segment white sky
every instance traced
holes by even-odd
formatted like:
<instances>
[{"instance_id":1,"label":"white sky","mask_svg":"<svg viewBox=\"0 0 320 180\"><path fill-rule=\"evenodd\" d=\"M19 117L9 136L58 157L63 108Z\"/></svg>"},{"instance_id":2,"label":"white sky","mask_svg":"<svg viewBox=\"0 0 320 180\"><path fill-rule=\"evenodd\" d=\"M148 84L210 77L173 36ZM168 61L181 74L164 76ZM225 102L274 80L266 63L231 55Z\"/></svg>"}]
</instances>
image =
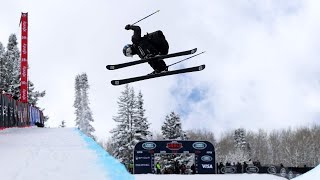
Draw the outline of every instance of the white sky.
<instances>
[{"instance_id":1,"label":"white sky","mask_svg":"<svg viewBox=\"0 0 320 180\"><path fill-rule=\"evenodd\" d=\"M207 52L174 68L206 64L206 69L201 72L144 81L131 84L137 92L141 90L144 95L146 114L154 130L159 131L165 116L173 110L181 113L184 129L199 128L208 128L218 135L225 131L241 127L252 130L262 128L267 130L301 126L320 122L320 50L320 2L308 0L263 1L251 0L204 0L200 1L180 0L167 2L142 0L138 1L121 0L117 1L53 0L48 1L34 0L24 1L20 0L2 1L0 8L0 41L6 46L9 35L14 32L20 37L19 21L21 12L29 12L29 79L35 83L36 90L46 90L47 94L39 103L50 118L49 126L53 127L66 120L68 126L74 126L74 86L75 76L83 72L87 72L91 88L89 94L96 132L99 138L108 137L111 129L116 126L111 117L117 114L117 101L123 86L115 87L110 84L110 80L151 73L151 68L146 64L110 72L104 68L108 64L114 64L133 60L122 55L122 47L131 41L132 31L126 31L123 27L159 9L159 13L139 23L143 34L161 29L170 43L170 53L197 47L199 51ZM175 62L172 58L166 62Z\"/></svg>"}]
</instances>

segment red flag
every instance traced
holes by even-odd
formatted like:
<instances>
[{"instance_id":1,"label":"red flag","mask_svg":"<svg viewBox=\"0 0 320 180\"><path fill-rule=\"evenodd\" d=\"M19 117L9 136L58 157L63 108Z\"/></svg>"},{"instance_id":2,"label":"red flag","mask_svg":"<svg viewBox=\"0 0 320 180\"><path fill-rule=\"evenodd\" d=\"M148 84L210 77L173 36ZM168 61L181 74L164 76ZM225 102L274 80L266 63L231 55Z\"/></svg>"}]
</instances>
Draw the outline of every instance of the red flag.
<instances>
[{"instance_id":1,"label":"red flag","mask_svg":"<svg viewBox=\"0 0 320 180\"><path fill-rule=\"evenodd\" d=\"M21 78L20 91L20 101L26 103L28 102L28 13L23 13L22 12L20 21L21 25L21 70L20 74Z\"/></svg>"}]
</instances>

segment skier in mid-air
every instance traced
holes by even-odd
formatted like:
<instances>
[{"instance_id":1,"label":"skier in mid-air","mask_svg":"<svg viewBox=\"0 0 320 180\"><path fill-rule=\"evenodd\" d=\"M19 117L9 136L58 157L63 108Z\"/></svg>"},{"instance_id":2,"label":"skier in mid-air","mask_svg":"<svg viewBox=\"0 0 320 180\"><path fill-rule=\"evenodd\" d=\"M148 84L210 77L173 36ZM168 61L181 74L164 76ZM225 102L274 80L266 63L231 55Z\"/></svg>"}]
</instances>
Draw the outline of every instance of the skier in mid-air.
<instances>
[{"instance_id":1,"label":"skier in mid-air","mask_svg":"<svg viewBox=\"0 0 320 180\"><path fill-rule=\"evenodd\" d=\"M194 57L204 53L205 51L194 55L169 65L166 65L164 59L167 59L176 57L180 57L193 54L197 51L197 48L177 52L168 54L169 49L169 45L162 31L159 30L148 34L148 33L142 37L141 34L141 28L135 24L145 19L160 11L158 9L157 11L147 16L132 24L125 25L125 30L133 30L132 44L128 44L124 46L123 50L123 54L128 57L132 57L134 55L138 55L141 59L128 62L118 64L108 65L105 67L109 70L114 70L129 67L148 62L154 71L152 73L145 75L122 79L115 80L111 80L111 85L121 85L144 80L186 73L201 71L205 68L205 64L201 65L192 67L175 69L176 70L168 70L168 67L177 64Z\"/></svg>"},{"instance_id":2,"label":"skier in mid-air","mask_svg":"<svg viewBox=\"0 0 320 180\"><path fill-rule=\"evenodd\" d=\"M164 55L168 54L169 49L169 45L165 37L162 32L162 31L159 30L148 34L148 33L142 37L141 36L141 28L138 26L128 24L125 27L126 30L133 30L134 32L132 38L132 44L128 44L124 46L123 51L124 55L128 57L132 57L133 55L137 55L142 59L144 59L157 56L158 55ZM154 71L150 74L153 74L160 73L164 71L168 71L168 68L165 62L161 59L157 60L153 60L148 62L151 67L152 67Z\"/></svg>"}]
</instances>

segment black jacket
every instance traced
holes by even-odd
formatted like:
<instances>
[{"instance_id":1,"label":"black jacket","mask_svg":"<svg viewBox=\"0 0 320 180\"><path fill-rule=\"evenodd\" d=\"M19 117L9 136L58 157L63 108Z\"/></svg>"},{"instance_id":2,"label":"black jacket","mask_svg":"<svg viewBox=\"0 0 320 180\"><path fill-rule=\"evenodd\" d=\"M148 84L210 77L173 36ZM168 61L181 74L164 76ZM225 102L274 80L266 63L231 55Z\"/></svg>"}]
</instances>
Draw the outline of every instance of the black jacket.
<instances>
[{"instance_id":1,"label":"black jacket","mask_svg":"<svg viewBox=\"0 0 320 180\"><path fill-rule=\"evenodd\" d=\"M148 34L142 37L141 34L141 28L138 26L130 26L130 29L134 31L134 33L132 37L133 49L133 54L137 54L140 58L146 58L150 56L154 56L159 54L163 54L159 51L161 51L161 47L157 46L157 44L153 43L152 42L151 36ZM160 42L160 41L152 39L156 42ZM159 31L154 32L155 33ZM161 33L162 35L162 32Z\"/></svg>"}]
</instances>

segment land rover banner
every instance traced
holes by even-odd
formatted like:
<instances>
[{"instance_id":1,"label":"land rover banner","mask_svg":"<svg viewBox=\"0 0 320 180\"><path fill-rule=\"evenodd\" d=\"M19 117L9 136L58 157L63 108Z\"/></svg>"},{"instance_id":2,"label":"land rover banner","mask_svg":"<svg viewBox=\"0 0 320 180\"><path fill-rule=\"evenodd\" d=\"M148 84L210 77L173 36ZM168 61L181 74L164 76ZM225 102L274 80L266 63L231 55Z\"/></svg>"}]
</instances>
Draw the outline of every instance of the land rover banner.
<instances>
[{"instance_id":1,"label":"land rover banner","mask_svg":"<svg viewBox=\"0 0 320 180\"><path fill-rule=\"evenodd\" d=\"M215 174L216 170L215 163L215 151L213 146L210 142L206 141L143 141L136 144L134 151L134 168L133 170L134 174L145 174L149 173L166 174Z\"/></svg>"}]
</instances>

